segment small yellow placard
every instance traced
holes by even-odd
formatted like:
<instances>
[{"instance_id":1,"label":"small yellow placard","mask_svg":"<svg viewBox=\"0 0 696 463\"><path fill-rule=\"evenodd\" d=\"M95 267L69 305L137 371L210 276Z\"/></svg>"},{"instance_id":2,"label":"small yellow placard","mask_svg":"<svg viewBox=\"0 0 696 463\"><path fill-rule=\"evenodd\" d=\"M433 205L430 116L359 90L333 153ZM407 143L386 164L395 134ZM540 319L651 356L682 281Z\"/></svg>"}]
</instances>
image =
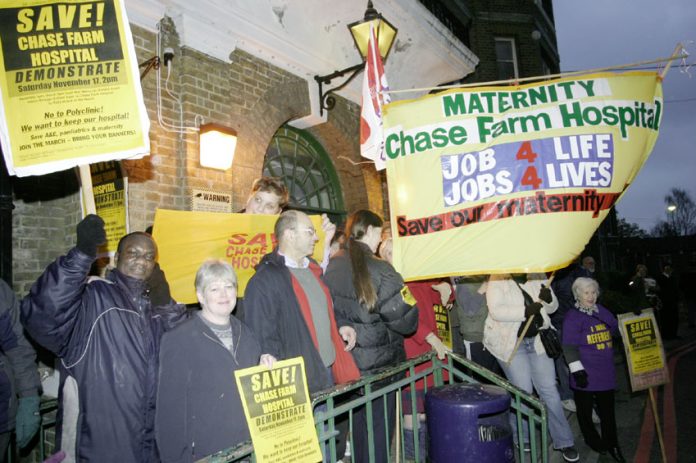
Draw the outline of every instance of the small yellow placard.
<instances>
[{"instance_id":1,"label":"small yellow placard","mask_svg":"<svg viewBox=\"0 0 696 463\"><path fill-rule=\"evenodd\" d=\"M280 463L284 462L315 463L322 460L317 434L315 429L311 403L308 392L303 357L295 358L276 362L271 370L263 365L235 371L235 379L237 383L250 432L257 463Z\"/></svg>"}]
</instances>

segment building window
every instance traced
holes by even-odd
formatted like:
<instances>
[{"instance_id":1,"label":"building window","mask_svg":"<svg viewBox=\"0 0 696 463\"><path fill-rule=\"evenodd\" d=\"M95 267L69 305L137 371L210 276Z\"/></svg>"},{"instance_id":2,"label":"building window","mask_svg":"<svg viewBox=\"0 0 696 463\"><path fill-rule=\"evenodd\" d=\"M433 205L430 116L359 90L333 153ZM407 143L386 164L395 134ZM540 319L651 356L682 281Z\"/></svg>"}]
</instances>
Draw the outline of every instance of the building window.
<instances>
[{"instance_id":1,"label":"building window","mask_svg":"<svg viewBox=\"0 0 696 463\"><path fill-rule=\"evenodd\" d=\"M514 79L518 77L518 66L515 47L515 40L511 38L495 38L496 59L498 72L498 79L501 80Z\"/></svg>"},{"instance_id":2,"label":"building window","mask_svg":"<svg viewBox=\"0 0 696 463\"><path fill-rule=\"evenodd\" d=\"M306 131L284 126L275 133L265 155L263 171L264 176L280 177L288 188L290 195L290 207L310 213L327 213L335 221L341 218L345 215L340 185L336 172L329 157L321 145Z\"/></svg>"}]
</instances>

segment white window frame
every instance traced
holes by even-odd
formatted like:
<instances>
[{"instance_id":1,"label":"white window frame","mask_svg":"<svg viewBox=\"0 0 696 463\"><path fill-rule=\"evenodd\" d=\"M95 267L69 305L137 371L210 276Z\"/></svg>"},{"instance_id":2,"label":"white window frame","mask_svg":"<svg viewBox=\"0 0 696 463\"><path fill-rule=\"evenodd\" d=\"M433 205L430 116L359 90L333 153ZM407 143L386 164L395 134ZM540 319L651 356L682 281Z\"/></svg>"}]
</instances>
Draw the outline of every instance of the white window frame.
<instances>
[{"instance_id":1,"label":"white window frame","mask_svg":"<svg viewBox=\"0 0 696 463\"><path fill-rule=\"evenodd\" d=\"M500 59L500 57L496 55L496 63L502 62L503 63L507 63L512 62L513 66L514 74L514 78L518 78L519 76L518 62L516 54L516 44L514 38L506 37L494 37L495 44L497 49L497 42L506 42L510 44L512 51L512 60L506 60Z\"/></svg>"}]
</instances>

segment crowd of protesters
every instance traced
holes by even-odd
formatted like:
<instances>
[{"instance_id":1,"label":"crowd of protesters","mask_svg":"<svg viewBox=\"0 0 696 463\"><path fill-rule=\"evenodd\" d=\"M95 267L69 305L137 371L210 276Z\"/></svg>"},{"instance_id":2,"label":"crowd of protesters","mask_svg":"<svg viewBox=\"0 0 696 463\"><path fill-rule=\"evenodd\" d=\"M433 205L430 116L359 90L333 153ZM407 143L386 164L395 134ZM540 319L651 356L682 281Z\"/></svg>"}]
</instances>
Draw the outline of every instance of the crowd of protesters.
<instances>
[{"instance_id":1,"label":"crowd of protesters","mask_svg":"<svg viewBox=\"0 0 696 463\"><path fill-rule=\"evenodd\" d=\"M257 365L272 367L277 360L303 357L310 394L362 377L433 350L441 360L453 350L507 379L528 393L536 393L547 407L552 444L567 462L580 459L564 409L576 412L583 439L591 449L622 462L614 412L615 377L613 347L618 325L615 314L601 303L594 259L589 255L550 278L542 274L475 275L406 283L391 264L391 237L381 217L369 210L354 211L342 232L323 214L324 258L320 264L310 258L319 239L309 215L288 209L288 190L279 180L265 177L255 182L243 213L278 215L274 229L278 246L260 261L241 301L237 296L237 277L233 266L221 260L207 259L191 279L201 309L193 312L172 299L166 277L157 263L157 246L150 233L134 232L121 238L114 257L115 267L104 278L89 275L99 247L106 239L103 219L88 214L76 227L76 245L48 266L19 304L7 285L0 286L0 381L5 408L0 411L0 452L4 455L13 429L19 446L26 446L38 428L40 388L33 349L24 337L20 321L31 339L57 356L61 387L57 434L58 461L141 462L190 462L250 439L233 371ZM677 337L678 287L671 266L665 264L658 278L649 278L645 265L639 265L627 285L634 311L654 307L665 339ZM370 448L377 462L388 462L390 440L395 430L395 392L375 400L369 417L364 407L354 413L352 438L355 462L369 461ZM407 457L413 457L413 433L418 430L421 446L425 441L424 384L416 384L416 410L407 399L403 410ZM453 328L453 346L448 348L438 334L434 311L447 309ZM565 355L550 356L540 334L548 329L556 331ZM529 449L527 426L514 438L517 446ZM373 386L377 389L401 378L392 377ZM373 424L373 438L368 437L368 422Z\"/></svg>"}]
</instances>

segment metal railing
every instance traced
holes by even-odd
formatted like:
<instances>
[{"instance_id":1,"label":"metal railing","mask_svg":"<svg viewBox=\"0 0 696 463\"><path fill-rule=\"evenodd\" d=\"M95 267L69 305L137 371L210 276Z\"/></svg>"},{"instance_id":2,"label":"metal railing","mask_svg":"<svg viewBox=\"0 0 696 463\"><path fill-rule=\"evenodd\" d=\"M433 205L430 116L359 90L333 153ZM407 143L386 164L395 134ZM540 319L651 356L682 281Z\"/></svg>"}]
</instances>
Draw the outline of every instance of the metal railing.
<instances>
[{"instance_id":1,"label":"metal railing","mask_svg":"<svg viewBox=\"0 0 696 463\"><path fill-rule=\"evenodd\" d=\"M511 409L516 424L517 442L524 442L523 427L528 426L530 461L549 462L547 410L541 401L486 369L456 354L449 355L445 361L438 360L433 353L429 353L355 382L338 386L315 395L312 402L315 410L314 418L320 445L330 456L324 460L335 461L344 455L337 455L337 439L340 433L337 424L340 419L347 419L349 429L352 435L355 412L364 408L367 416L367 432L370 461L374 461L376 439L387 439L389 461L405 461L404 418L403 410L397 414L395 426L396 430L396 444L390 441L388 432L383 435L375 435L372 424L373 401L391 394L402 400L409 401L412 410L416 410L417 394L416 382L427 393L429 383L435 386L457 383L489 383L505 389L511 395ZM198 461L208 463L224 463L250 460L255 463L252 444L248 442L217 453ZM421 460L418 427L425 425L414 419L413 444L415 462ZM525 461L526 457L524 446L520 445L516 449L518 461ZM386 400L382 412L387 420ZM350 453L355 454L352 441Z\"/></svg>"}]
</instances>

